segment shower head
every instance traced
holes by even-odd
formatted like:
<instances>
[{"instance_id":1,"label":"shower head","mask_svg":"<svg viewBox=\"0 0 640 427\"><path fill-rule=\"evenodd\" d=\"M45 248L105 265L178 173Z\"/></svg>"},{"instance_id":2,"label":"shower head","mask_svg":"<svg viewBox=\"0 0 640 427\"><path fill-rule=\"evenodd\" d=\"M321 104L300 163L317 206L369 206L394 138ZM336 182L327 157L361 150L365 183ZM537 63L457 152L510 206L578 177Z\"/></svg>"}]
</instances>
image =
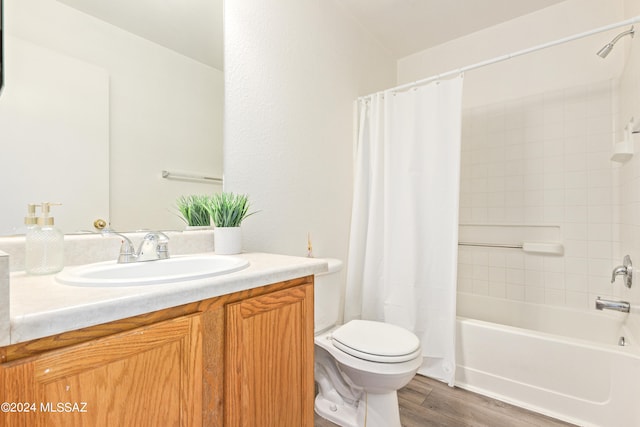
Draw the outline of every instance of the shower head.
<instances>
[{"instance_id":1,"label":"shower head","mask_svg":"<svg viewBox=\"0 0 640 427\"><path fill-rule=\"evenodd\" d=\"M630 29L619 34L610 42L600 49L597 53L597 55L604 59L612 50L615 44L623 37L630 34L633 38L635 31L633 25Z\"/></svg>"},{"instance_id":2,"label":"shower head","mask_svg":"<svg viewBox=\"0 0 640 427\"><path fill-rule=\"evenodd\" d=\"M605 58L606 58L613 48L613 43L608 43L600 49L597 53L597 55L604 59Z\"/></svg>"}]
</instances>

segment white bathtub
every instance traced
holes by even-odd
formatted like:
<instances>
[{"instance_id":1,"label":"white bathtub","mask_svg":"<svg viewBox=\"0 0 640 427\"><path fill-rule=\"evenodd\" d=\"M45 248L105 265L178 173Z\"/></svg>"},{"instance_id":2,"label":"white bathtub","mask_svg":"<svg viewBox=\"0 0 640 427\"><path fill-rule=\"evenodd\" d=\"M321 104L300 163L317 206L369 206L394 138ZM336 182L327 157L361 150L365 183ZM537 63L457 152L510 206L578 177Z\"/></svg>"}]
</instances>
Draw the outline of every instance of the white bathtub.
<instances>
[{"instance_id":1,"label":"white bathtub","mask_svg":"<svg viewBox=\"0 0 640 427\"><path fill-rule=\"evenodd\" d=\"M640 425L640 350L623 324L626 315L621 313L577 311L460 293L458 297L456 386L476 392L582 426L623 427ZM621 335L625 337L627 345L623 347L617 344Z\"/></svg>"}]
</instances>

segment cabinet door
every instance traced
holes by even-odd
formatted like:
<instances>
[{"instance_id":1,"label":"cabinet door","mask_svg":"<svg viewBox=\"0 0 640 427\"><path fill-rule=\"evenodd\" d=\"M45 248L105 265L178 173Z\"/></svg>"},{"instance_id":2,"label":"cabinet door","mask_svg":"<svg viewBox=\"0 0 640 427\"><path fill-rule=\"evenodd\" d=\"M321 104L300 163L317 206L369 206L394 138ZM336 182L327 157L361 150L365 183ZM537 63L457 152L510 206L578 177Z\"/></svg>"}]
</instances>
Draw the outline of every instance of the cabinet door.
<instances>
[{"instance_id":1,"label":"cabinet door","mask_svg":"<svg viewBox=\"0 0 640 427\"><path fill-rule=\"evenodd\" d=\"M296 427L313 426L313 396L314 392L313 371L313 285L308 284L248 299L227 306L225 397L225 427Z\"/></svg>"},{"instance_id":2,"label":"cabinet door","mask_svg":"<svg viewBox=\"0 0 640 427\"><path fill-rule=\"evenodd\" d=\"M186 316L39 355L26 361L11 362L0 367L0 383L3 387L1 401L17 402L33 404L31 413L0 413L4 420L0 425L33 426L185 426L201 425L202 391L202 372L200 315Z\"/></svg>"}]
</instances>

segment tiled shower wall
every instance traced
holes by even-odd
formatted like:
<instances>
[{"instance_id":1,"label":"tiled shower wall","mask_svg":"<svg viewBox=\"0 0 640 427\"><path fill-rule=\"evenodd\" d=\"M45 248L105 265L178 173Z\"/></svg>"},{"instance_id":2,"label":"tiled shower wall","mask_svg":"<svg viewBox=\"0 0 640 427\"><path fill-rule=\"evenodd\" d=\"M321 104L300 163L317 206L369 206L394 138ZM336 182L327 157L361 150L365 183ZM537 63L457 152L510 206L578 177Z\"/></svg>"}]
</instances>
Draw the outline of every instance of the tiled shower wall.
<instances>
[{"instance_id":1,"label":"tiled shower wall","mask_svg":"<svg viewBox=\"0 0 640 427\"><path fill-rule=\"evenodd\" d=\"M617 107L613 82L607 82L555 91L502 103L469 109L463 112L460 212L460 224L551 225L560 227L565 254L561 256L530 254L518 249L511 249L459 246L458 291L529 302L565 306L581 309L592 309L596 296L615 296L615 288L610 283L611 268L618 263L614 258L617 236L614 226L614 170L620 166L610 160L614 136L614 119Z\"/></svg>"},{"instance_id":2,"label":"tiled shower wall","mask_svg":"<svg viewBox=\"0 0 640 427\"><path fill-rule=\"evenodd\" d=\"M640 134L633 135L636 154L623 166L617 169L615 177L618 183L620 197L616 206L618 223L616 225L618 229L620 244L619 257L629 254L637 267L640 257ZM632 117L635 123L640 122L640 47L635 40L630 42L628 54L624 70L620 78L619 95L619 118L617 128L618 139L622 139L623 129ZM620 299L631 302L631 312L627 320L627 325L631 327L636 342L640 341L640 288L638 276L635 276L634 284L631 289L622 288ZM640 15L640 2L636 0L625 1L630 16Z\"/></svg>"}]
</instances>

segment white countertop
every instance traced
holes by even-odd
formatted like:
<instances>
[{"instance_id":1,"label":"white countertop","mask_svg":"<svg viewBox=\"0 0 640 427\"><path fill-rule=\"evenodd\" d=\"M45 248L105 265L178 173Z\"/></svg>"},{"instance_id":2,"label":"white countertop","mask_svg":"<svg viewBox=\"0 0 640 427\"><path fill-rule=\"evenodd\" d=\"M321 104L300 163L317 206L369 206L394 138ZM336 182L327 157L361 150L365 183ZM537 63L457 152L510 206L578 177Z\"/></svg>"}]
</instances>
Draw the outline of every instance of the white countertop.
<instances>
[{"instance_id":1,"label":"white countertop","mask_svg":"<svg viewBox=\"0 0 640 427\"><path fill-rule=\"evenodd\" d=\"M127 287L80 287L60 284L55 279L55 275L43 276L30 276L21 271L10 275L10 342L13 344L164 309L248 289L327 271L327 261L319 259L259 253L244 253L235 256L248 260L251 265L240 271L215 277L164 284Z\"/></svg>"}]
</instances>

